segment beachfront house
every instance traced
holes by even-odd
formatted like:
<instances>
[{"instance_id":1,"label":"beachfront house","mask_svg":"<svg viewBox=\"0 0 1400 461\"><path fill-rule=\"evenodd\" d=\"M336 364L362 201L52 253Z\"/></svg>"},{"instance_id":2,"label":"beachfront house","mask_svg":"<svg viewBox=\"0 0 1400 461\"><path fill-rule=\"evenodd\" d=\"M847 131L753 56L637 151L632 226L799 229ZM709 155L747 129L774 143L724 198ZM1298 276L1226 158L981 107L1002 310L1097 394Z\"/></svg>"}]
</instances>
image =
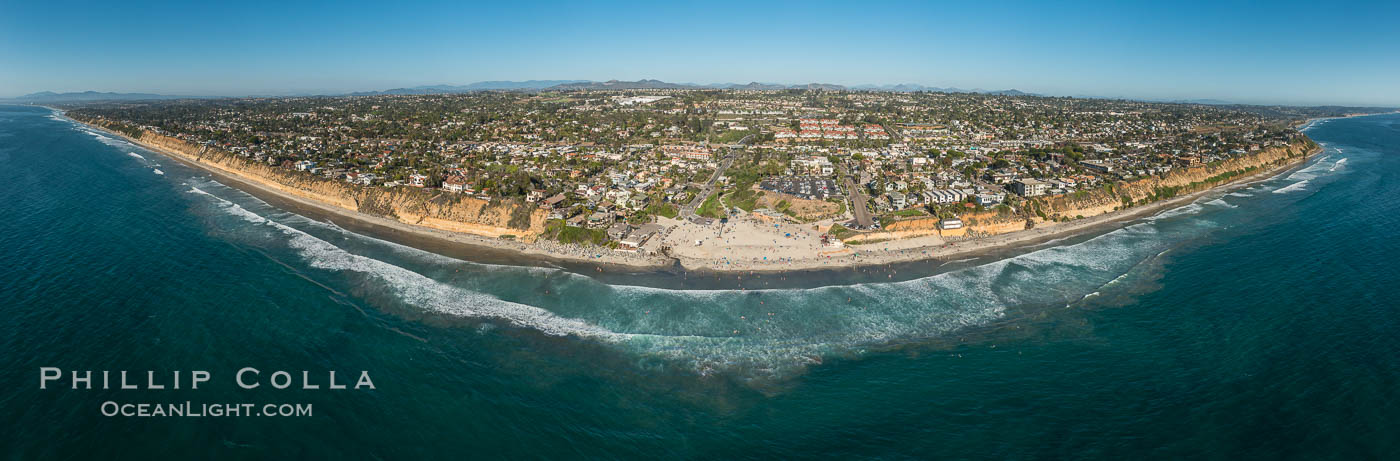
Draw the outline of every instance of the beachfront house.
<instances>
[{"instance_id":1,"label":"beachfront house","mask_svg":"<svg viewBox=\"0 0 1400 461\"><path fill-rule=\"evenodd\" d=\"M467 181L465 177L461 176L451 176L445 180L442 187L444 191L455 193L461 193L467 188Z\"/></svg>"},{"instance_id":2,"label":"beachfront house","mask_svg":"<svg viewBox=\"0 0 1400 461\"><path fill-rule=\"evenodd\" d=\"M897 209L904 209L907 205L907 198L904 193L895 191L887 194L892 208Z\"/></svg>"},{"instance_id":3,"label":"beachfront house","mask_svg":"<svg viewBox=\"0 0 1400 461\"><path fill-rule=\"evenodd\" d=\"M1027 179L1023 178L1011 182L1010 186L1013 192L1024 197L1031 197L1044 195L1049 188L1049 183L1033 179Z\"/></svg>"}]
</instances>

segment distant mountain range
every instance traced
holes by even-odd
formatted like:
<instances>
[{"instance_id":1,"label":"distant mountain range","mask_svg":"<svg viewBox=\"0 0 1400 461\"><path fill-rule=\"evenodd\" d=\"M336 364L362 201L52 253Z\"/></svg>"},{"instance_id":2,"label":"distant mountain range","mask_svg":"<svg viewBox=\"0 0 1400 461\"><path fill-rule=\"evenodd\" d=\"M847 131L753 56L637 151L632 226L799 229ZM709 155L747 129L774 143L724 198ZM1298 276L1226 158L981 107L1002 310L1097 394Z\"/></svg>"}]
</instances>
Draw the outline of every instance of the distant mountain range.
<instances>
[{"instance_id":1,"label":"distant mountain range","mask_svg":"<svg viewBox=\"0 0 1400 461\"><path fill-rule=\"evenodd\" d=\"M776 90L795 89L839 91L843 90L862 91L906 92L922 91L956 93L978 93L1013 96L1036 95L1013 89L992 91L988 90L932 87L915 84L869 85L846 86L826 83L788 84L752 82L746 84L730 83L697 84L691 83L672 83L651 79L637 81L539 80L515 81L485 81L462 85L433 85L373 91L318 95L327 96L420 95L461 93L496 90L517 91L619 90L634 89L723 89L746 90ZM58 93L45 91L0 101L16 103L47 103L190 99L216 98L221 96L178 96L146 93L82 92ZM296 96L315 96L310 93Z\"/></svg>"},{"instance_id":2,"label":"distant mountain range","mask_svg":"<svg viewBox=\"0 0 1400 461\"><path fill-rule=\"evenodd\" d=\"M946 88L930 87L914 84L844 86L836 84L814 83L791 85L772 83L751 82L746 84L728 83L716 83L703 85L686 83L671 83L648 79L635 81L624 81L612 80L604 82L582 81L557 85L545 88L547 90L608 90L631 89L724 89L747 90L782 90L786 89L875 91L902 92L928 91L933 92L966 93L982 93L1015 96L1032 94L1013 89L1009 90L988 91L979 89L967 90L955 88ZM503 88L501 89L529 89L528 88Z\"/></svg>"},{"instance_id":3,"label":"distant mountain range","mask_svg":"<svg viewBox=\"0 0 1400 461\"><path fill-rule=\"evenodd\" d=\"M74 102L99 101L142 100L175 99L192 98L187 96L177 96L143 93L121 93L92 91L57 93L49 91L43 91L5 100L10 102L39 103Z\"/></svg>"},{"instance_id":4,"label":"distant mountain range","mask_svg":"<svg viewBox=\"0 0 1400 461\"><path fill-rule=\"evenodd\" d=\"M1178 100L1160 101L1163 102L1167 102L1189 104L1212 105L1231 105L1236 104L1234 102L1216 99L1191 99L1189 100Z\"/></svg>"},{"instance_id":5,"label":"distant mountain range","mask_svg":"<svg viewBox=\"0 0 1400 461\"><path fill-rule=\"evenodd\" d=\"M585 80L529 80L527 81L486 81L473 83L466 85L440 85L422 86L407 88L399 88L381 91L361 92L348 93L352 96L387 95L447 94L491 90L536 90L573 84L590 83Z\"/></svg>"}]
</instances>

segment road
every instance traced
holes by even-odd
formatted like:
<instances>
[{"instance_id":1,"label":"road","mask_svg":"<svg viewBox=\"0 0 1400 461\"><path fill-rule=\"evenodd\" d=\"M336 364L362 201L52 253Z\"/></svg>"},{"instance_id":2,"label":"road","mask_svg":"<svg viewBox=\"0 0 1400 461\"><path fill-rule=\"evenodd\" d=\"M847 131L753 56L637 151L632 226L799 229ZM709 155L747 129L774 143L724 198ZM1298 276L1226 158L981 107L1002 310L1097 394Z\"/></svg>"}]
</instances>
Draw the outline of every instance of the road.
<instances>
[{"instance_id":1,"label":"road","mask_svg":"<svg viewBox=\"0 0 1400 461\"><path fill-rule=\"evenodd\" d=\"M873 219L867 207L868 198L864 193L864 189L856 184L851 178L851 174L847 174L843 166L843 177L851 203L851 211L855 218L856 225L863 229L869 229L873 224Z\"/></svg>"},{"instance_id":2,"label":"road","mask_svg":"<svg viewBox=\"0 0 1400 461\"><path fill-rule=\"evenodd\" d=\"M722 160L720 165L709 180L703 185L702 189L691 202L681 207L680 214L680 219L688 219L695 216L695 211L711 194L715 192L715 185L719 177L723 175L724 171L731 166L738 154L731 152Z\"/></svg>"}]
</instances>

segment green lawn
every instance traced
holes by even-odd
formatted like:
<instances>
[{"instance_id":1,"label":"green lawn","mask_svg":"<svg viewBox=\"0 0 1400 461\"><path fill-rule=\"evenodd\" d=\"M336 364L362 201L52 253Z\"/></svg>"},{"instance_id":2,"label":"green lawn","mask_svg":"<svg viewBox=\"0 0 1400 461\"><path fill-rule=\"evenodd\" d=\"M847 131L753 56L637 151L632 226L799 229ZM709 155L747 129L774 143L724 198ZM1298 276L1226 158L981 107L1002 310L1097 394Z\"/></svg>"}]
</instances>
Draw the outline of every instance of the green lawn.
<instances>
[{"instance_id":1,"label":"green lawn","mask_svg":"<svg viewBox=\"0 0 1400 461\"><path fill-rule=\"evenodd\" d=\"M654 203L647 206L647 207L643 213L651 215L662 216L673 219L677 217L679 213L678 207L671 203Z\"/></svg>"},{"instance_id":2,"label":"green lawn","mask_svg":"<svg viewBox=\"0 0 1400 461\"><path fill-rule=\"evenodd\" d=\"M608 237L605 231L600 229L591 229L579 227L569 226L562 220L552 220L547 225L544 236L558 241L562 243L570 244L574 243L601 246L607 242Z\"/></svg>"},{"instance_id":3,"label":"green lawn","mask_svg":"<svg viewBox=\"0 0 1400 461\"><path fill-rule=\"evenodd\" d=\"M735 188L735 191L729 194L724 198L729 205L748 211L752 211L757 205L757 200L761 197L762 193L751 190L752 182L739 183Z\"/></svg>"},{"instance_id":4,"label":"green lawn","mask_svg":"<svg viewBox=\"0 0 1400 461\"><path fill-rule=\"evenodd\" d=\"M697 215L718 219L724 217L725 213L724 213L718 197L717 193L709 196L696 211Z\"/></svg>"},{"instance_id":5,"label":"green lawn","mask_svg":"<svg viewBox=\"0 0 1400 461\"><path fill-rule=\"evenodd\" d=\"M852 230L840 224L835 224L827 231L830 235L839 239L844 239L858 234L858 232Z\"/></svg>"}]
</instances>

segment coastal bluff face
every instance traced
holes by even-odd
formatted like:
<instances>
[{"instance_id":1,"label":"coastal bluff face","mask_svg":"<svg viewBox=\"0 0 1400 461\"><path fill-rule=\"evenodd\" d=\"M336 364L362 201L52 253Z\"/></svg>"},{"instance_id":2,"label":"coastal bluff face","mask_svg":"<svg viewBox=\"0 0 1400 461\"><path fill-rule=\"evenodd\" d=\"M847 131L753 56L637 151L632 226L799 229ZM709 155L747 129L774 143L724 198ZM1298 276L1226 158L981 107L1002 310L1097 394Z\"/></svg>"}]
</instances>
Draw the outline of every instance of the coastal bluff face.
<instances>
[{"instance_id":1,"label":"coastal bluff face","mask_svg":"<svg viewBox=\"0 0 1400 461\"><path fill-rule=\"evenodd\" d=\"M850 243L904 239L935 235L945 238L999 235L1037 227L1043 223L1088 218L1179 196L1187 195L1230 183L1257 173L1273 170L1302 162L1317 148L1313 143L1303 141L1284 146L1262 149L1257 152L1217 163L1176 169L1162 176L1152 176L1131 181L1119 181L1107 187L1068 194L1033 198L1018 213L1007 210L985 210L962 213L958 216L964 223L964 227L949 230L939 229L937 218L925 217L900 220L889 224L883 231L861 233L844 240Z\"/></svg>"},{"instance_id":2,"label":"coastal bluff face","mask_svg":"<svg viewBox=\"0 0 1400 461\"><path fill-rule=\"evenodd\" d=\"M508 202L494 202L443 192L404 187L390 189L359 186L306 173L275 167L210 146L199 145L180 139L146 130L135 140L192 163L288 195L343 209L432 229L496 238L509 235L526 242L533 242L545 229L546 214L543 210L523 204ZM99 120L87 122L110 128Z\"/></svg>"},{"instance_id":3,"label":"coastal bluff face","mask_svg":"<svg viewBox=\"0 0 1400 461\"><path fill-rule=\"evenodd\" d=\"M1215 163L1175 169L1161 176L1151 176L1131 181L1120 181L1109 187L1035 199L1031 202L1038 212L1033 218L1037 221L1090 217L1121 209L1198 192L1229 183L1257 173L1288 166L1304 161L1317 146L1305 140L1284 146L1266 148L1254 153Z\"/></svg>"}]
</instances>

